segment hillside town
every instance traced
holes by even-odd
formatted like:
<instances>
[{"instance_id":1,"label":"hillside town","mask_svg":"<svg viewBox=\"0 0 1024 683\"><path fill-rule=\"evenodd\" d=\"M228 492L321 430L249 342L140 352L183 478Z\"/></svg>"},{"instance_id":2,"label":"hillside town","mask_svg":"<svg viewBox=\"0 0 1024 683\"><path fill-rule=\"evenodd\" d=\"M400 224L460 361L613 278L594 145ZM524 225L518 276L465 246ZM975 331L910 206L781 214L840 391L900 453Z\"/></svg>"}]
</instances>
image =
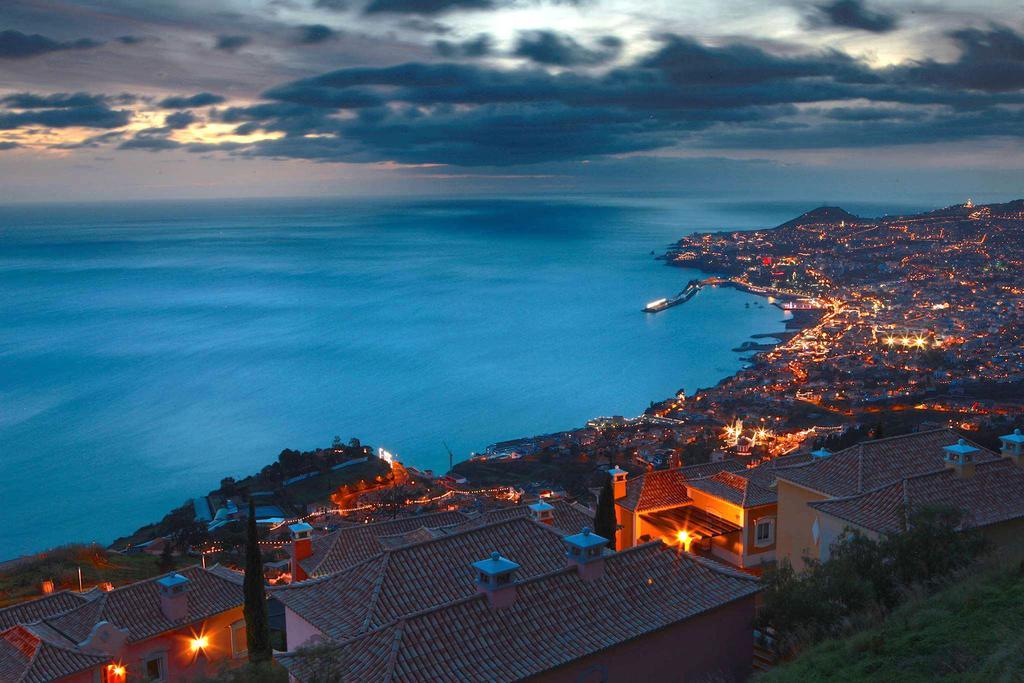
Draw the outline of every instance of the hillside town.
<instances>
[{"instance_id":1,"label":"hillside town","mask_svg":"<svg viewBox=\"0 0 1024 683\"><path fill-rule=\"evenodd\" d=\"M141 581L63 587L46 578L0 610L0 681L186 681L267 664L289 681L550 681L659 679L670 670L678 680L744 680L794 655L778 622L767 619L778 569L809 573L829 565L852 538L880 545L926 528L919 516L939 508L955 514L954 533L975 536L997 552L1015 547L1024 528L1024 289L1019 281L1024 251L1024 201L989 206L961 205L921 215L865 220L834 208L820 208L771 230L689 235L664 257L671 265L705 271L700 288L730 286L762 294L790 317L790 330L773 344L754 343L748 366L720 384L653 403L641 416L596 418L580 429L498 444L441 474L410 468L389 452L353 440L310 452L286 451L255 476L223 480L220 487L113 545L110 553L159 560L160 572ZM264 603L267 643L253 635L251 608Z\"/></svg>"}]
</instances>

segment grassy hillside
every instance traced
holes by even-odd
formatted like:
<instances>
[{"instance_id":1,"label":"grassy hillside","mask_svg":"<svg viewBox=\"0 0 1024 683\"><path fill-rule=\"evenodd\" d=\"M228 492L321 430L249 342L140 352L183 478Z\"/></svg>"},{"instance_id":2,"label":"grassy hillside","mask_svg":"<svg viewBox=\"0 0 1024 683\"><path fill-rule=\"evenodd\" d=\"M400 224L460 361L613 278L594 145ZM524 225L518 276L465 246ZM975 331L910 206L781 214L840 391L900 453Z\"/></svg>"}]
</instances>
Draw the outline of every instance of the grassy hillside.
<instances>
[{"instance_id":1,"label":"grassy hillside","mask_svg":"<svg viewBox=\"0 0 1024 683\"><path fill-rule=\"evenodd\" d=\"M78 589L78 568L82 570L83 587L88 588L102 582L109 582L116 586L152 577L163 573L159 567L159 558L145 554L133 555L120 555L95 545L72 545L58 548L0 566L0 608L39 595L42 580L53 580L56 589Z\"/></svg>"},{"instance_id":2,"label":"grassy hillside","mask_svg":"<svg viewBox=\"0 0 1024 683\"><path fill-rule=\"evenodd\" d=\"M755 679L759 683L806 683L810 681L898 681L902 683L953 681L1001 682L1024 681L1024 566L976 568L934 595L909 600L888 616L881 625L866 629L844 638L826 641L806 651L795 660Z\"/></svg>"}]
</instances>

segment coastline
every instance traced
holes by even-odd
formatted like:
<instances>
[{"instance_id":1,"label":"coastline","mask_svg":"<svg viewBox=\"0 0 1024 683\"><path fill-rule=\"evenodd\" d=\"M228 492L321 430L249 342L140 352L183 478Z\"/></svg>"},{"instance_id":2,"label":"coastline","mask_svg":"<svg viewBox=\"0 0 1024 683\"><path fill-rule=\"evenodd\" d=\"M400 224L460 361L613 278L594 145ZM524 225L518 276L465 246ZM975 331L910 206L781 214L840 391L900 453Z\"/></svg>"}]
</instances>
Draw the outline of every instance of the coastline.
<instances>
[{"instance_id":1,"label":"coastline","mask_svg":"<svg viewBox=\"0 0 1024 683\"><path fill-rule=\"evenodd\" d=\"M738 373L741 372L749 366L751 359L734 356L732 353L725 353L729 347L729 346L724 346L722 356L728 356L736 360L736 365L732 365L730 360L731 369L723 368L727 373L715 378L711 377L702 377L700 383L706 386L710 386L714 381L718 384L727 381ZM636 409L641 410L643 406L647 405L650 401L650 399L659 400L659 398L663 398L666 394L660 394L660 392L653 394L645 392L635 394L640 400L634 403L640 403ZM100 541L106 545L115 535L123 537L126 535L134 535L126 533L131 529L116 529L116 534L112 533L109 537L104 538L100 535ZM161 506L163 512L164 511L177 509L181 506L171 501L171 505ZM230 473L237 472L238 470L234 468L226 467L220 470L220 476ZM88 538L90 537L95 538L91 533L84 535L80 534L67 537L69 541L73 541L73 539L85 537ZM569 427L565 428L570 431L582 428L581 423L575 423L579 426L574 427L572 422L568 422ZM644 268L650 268L652 264L651 261L661 259L656 259L644 258ZM148 519L152 522L158 522L160 518L159 516L160 512L158 511L156 515L152 516ZM523 437L519 437L519 441L526 441L537 438L537 436L527 436ZM584 412L589 413L589 417L595 417L598 413L591 412L589 409ZM267 460L263 460L264 463L270 461L273 452L272 450L268 455ZM673 374L662 374L661 377L667 377L678 376ZM547 434L558 433L564 433L565 429L561 431L555 432L548 431ZM382 441L379 439L374 439L375 442L391 443L387 441ZM443 468L438 467L434 470L440 472ZM144 528L151 525L143 524L140 528ZM529 432L519 431L520 435L524 433L529 434ZM215 478L212 488L216 486L216 479ZM190 495L199 495L193 491ZM259 467L252 467L253 471ZM182 495L182 501L186 496ZM466 449L463 453L468 451L470 449ZM758 329L755 325L754 330ZM642 398L646 395L647 399ZM754 307L752 303L750 307ZM643 415L642 411L639 415ZM773 333L766 333L770 335ZM556 428L559 426L555 424ZM98 525L96 528L100 528Z\"/></svg>"},{"instance_id":2,"label":"coastline","mask_svg":"<svg viewBox=\"0 0 1024 683\"><path fill-rule=\"evenodd\" d=\"M709 278L722 280L712 285L704 285L730 287L767 300L769 305L778 308L781 314L790 313L789 317L783 319L784 330L777 332L764 332L751 334L749 340L730 350L737 354L755 352L751 356L739 358L741 365L737 370L721 378L711 387L696 388L695 394L711 389L723 388L743 373L756 367L759 355L785 345L804 330L816 324L821 317L818 310L797 310L785 311L780 307L781 300L798 298L791 294L768 291L747 286L730 278L722 277L721 273L689 264L679 265L670 260L671 248L664 254L656 256L654 260L665 261L667 266L697 271L706 274ZM487 446L485 453L503 453L535 443L559 438L588 428L584 426L495 442ZM651 407L661 404L668 399L652 399ZM459 465L472 462L471 458L457 463L451 472L457 471ZM776 343L758 343L758 339L777 339ZM632 420L640 420L649 414L650 409ZM659 315L671 315L668 309L657 313ZM602 419L595 416L589 422ZM502 460L500 456L492 460Z\"/></svg>"}]
</instances>

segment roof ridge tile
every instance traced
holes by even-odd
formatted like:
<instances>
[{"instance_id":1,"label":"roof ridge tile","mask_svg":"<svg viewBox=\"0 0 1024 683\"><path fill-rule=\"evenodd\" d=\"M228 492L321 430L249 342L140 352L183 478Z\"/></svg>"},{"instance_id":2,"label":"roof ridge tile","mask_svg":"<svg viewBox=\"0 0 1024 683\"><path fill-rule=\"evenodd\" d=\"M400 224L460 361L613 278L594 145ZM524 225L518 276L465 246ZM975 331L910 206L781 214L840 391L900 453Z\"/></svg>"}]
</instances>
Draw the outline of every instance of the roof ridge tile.
<instances>
[{"instance_id":1,"label":"roof ridge tile","mask_svg":"<svg viewBox=\"0 0 1024 683\"><path fill-rule=\"evenodd\" d=\"M379 603L383 583L390 565L391 552L386 552L382 560L383 564L379 569L374 582L374 586L370 596L365 617L362 624L362 632L368 630L372 621L373 616Z\"/></svg>"}]
</instances>

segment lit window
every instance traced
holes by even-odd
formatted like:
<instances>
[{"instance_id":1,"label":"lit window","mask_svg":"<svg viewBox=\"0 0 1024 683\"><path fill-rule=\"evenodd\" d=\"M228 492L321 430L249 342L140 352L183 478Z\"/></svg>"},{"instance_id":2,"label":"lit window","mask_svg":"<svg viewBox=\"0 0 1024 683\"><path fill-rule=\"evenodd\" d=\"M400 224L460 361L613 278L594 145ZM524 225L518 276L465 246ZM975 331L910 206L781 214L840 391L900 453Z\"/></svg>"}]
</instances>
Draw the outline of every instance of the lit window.
<instances>
[{"instance_id":1,"label":"lit window","mask_svg":"<svg viewBox=\"0 0 1024 683\"><path fill-rule=\"evenodd\" d=\"M235 622L230 626L231 634L232 657L237 658L242 658L246 656L248 652L247 647L247 637L245 623L244 619Z\"/></svg>"},{"instance_id":2,"label":"lit window","mask_svg":"<svg viewBox=\"0 0 1024 683\"><path fill-rule=\"evenodd\" d=\"M770 545L774 543L774 536L775 518L764 518L757 521L755 529L755 546L760 547Z\"/></svg>"}]
</instances>

